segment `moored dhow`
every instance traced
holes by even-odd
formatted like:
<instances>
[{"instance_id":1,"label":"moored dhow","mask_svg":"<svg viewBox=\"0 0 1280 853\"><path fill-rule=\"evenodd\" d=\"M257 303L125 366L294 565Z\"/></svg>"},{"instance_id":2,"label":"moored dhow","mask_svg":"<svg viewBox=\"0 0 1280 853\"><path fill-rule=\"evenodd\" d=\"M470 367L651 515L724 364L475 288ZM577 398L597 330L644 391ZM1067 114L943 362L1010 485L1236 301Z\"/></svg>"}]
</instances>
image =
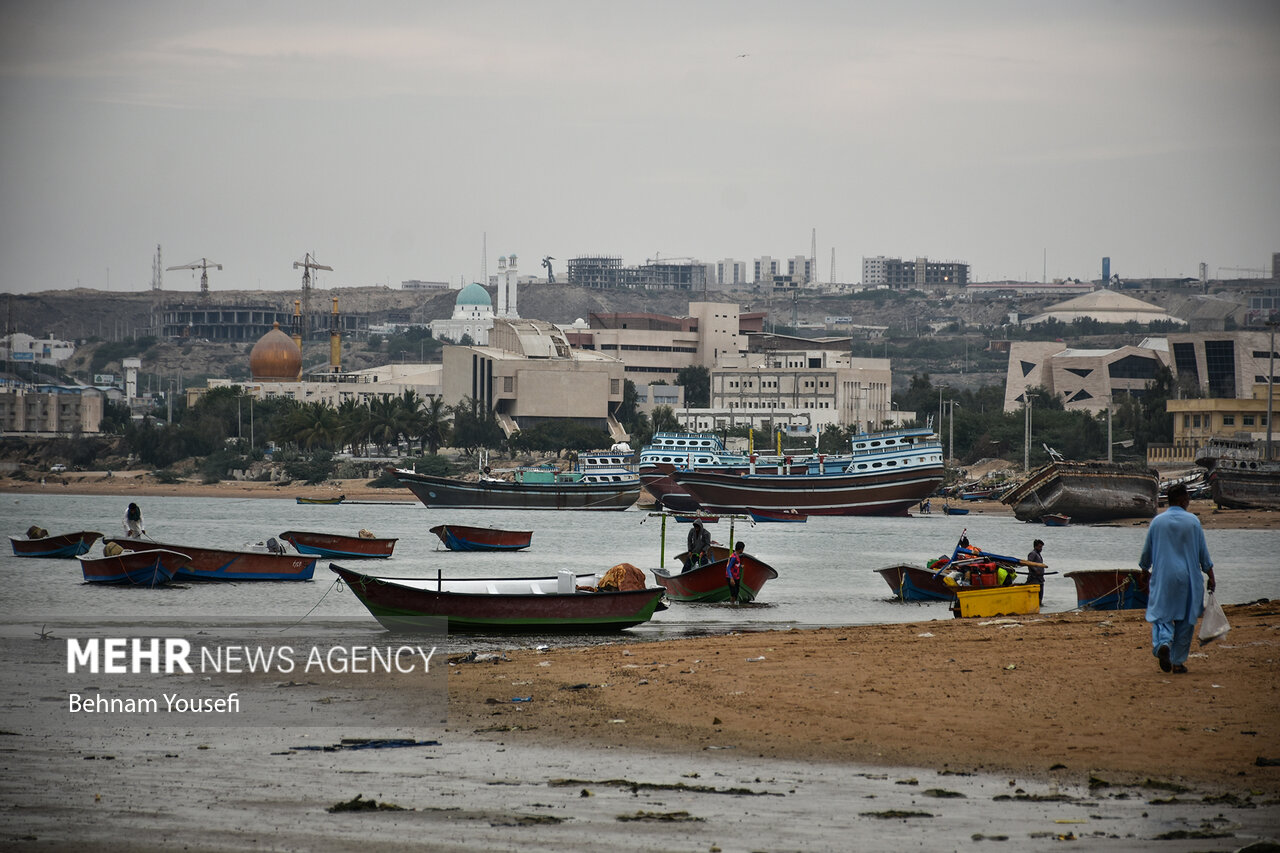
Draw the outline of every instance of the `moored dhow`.
<instances>
[{"instance_id":1,"label":"moored dhow","mask_svg":"<svg viewBox=\"0 0 1280 853\"><path fill-rule=\"evenodd\" d=\"M745 512L751 510L794 511L804 515L905 515L910 508L934 492L944 476L941 442L928 429L905 429L857 435L851 440L852 458L843 465L821 456L783 464L780 473L724 473L707 470L676 471L671 476L693 496L705 511L722 513Z\"/></svg>"},{"instance_id":2,"label":"moored dhow","mask_svg":"<svg viewBox=\"0 0 1280 853\"><path fill-rule=\"evenodd\" d=\"M1075 462L1053 461L1031 474L1025 481L1006 492L1000 501L1012 507L1015 517L1023 521L1040 521L1047 515L1063 515L1075 522L1096 522L1124 518L1152 518L1156 513L1159 478L1157 472L1142 465L1101 461Z\"/></svg>"},{"instance_id":3,"label":"moored dhow","mask_svg":"<svg viewBox=\"0 0 1280 853\"><path fill-rule=\"evenodd\" d=\"M526 467L514 469L511 480L484 475L475 480L419 474L410 470L389 468L388 472L412 492L427 508L492 509L522 509L625 510L634 504L639 496L641 486L637 473L627 467L624 452L581 453L574 470L562 471L549 467Z\"/></svg>"}]
</instances>

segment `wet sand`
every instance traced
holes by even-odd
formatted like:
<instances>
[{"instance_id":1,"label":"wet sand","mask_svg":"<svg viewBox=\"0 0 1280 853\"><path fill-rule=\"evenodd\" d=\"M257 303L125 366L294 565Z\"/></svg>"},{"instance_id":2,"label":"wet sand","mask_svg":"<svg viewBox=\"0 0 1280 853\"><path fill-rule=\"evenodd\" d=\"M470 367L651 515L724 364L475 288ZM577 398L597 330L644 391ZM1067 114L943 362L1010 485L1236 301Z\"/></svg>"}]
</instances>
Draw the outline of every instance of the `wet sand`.
<instances>
[{"instance_id":1,"label":"wet sand","mask_svg":"<svg viewBox=\"0 0 1280 853\"><path fill-rule=\"evenodd\" d=\"M1077 839L1093 850L1235 850L1258 838L1276 838L1280 813L1280 669L1280 608L1269 603L1231 606L1232 631L1225 640L1194 650L1186 676L1164 675L1151 656L1140 614L1080 614L763 633L655 642L626 641L579 649L510 649L487 661L457 654L448 666L448 722L386 732L365 712L341 728L153 728L141 723L86 730L58 723L62 699L36 682L9 686L0 743L0 834L5 848L130 850L215 849L399 850L423 845L440 850L759 850L956 849L1006 840L1017 850L1054 850ZM340 689L358 687L379 707L415 708L423 694L386 674L259 681L272 700L328 706ZM394 736L434 742L400 749L316 751L302 747L340 746L343 739ZM358 796L406 809L332 813L328 809ZM34 639L4 641L6 659L32 660Z\"/></svg>"}]
</instances>

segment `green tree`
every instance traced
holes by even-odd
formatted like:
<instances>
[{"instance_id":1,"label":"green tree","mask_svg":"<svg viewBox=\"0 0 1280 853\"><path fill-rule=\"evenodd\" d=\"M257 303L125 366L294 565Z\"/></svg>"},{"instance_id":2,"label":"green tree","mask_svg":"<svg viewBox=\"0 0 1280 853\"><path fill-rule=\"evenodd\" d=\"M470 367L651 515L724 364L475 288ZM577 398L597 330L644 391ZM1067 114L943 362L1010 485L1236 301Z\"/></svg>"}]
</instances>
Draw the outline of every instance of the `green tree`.
<instances>
[{"instance_id":1,"label":"green tree","mask_svg":"<svg viewBox=\"0 0 1280 853\"><path fill-rule=\"evenodd\" d=\"M422 410L421 430L420 437L431 455L435 455L441 446L448 444L450 433L450 413L441 396L431 396Z\"/></svg>"},{"instance_id":2,"label":"green tree","mask_svg":"<svg viewBox=\"0 0 1280 853\"><path fill-rule=\"evenodd\" d=\"M707 408L710 404L710 373L707 368L699 365L695 365L680 369L676 377L677 384L683 385L685 390L685 401L687 406L695 408Z\"/></svg>"},{"instance_id":3,"label":"green tree","mask_svg":"<svg viewBox=\"0 0 1280 853\"><path fill-rule=\"evenodd\" d=\"M672 407L664 405L659 405L654 408L651 416L653 433L664 432L675 432L681 429L679 421Z\"/></svg>"},{"instance_id":4,"label":"green tree","mask_svg":"<svg viewBox=\"0 0 1280 853\"><path fill-rule=\"evenodd\" d=\"M453 446L462 448L468 455L473 455L478 448L500 449L505 442L505 435L493 412L485 408L472 398L466 396L457 404L449 408L453 423Z\"/></svg>"}]
</instances>

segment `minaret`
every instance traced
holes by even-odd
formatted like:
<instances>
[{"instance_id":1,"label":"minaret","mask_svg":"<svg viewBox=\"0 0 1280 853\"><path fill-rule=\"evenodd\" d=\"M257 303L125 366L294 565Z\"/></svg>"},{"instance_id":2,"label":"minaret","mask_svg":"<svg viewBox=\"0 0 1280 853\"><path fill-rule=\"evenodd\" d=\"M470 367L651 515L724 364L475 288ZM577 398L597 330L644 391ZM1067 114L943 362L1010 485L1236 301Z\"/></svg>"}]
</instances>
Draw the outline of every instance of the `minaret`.
<instances>
[{"instance_id":1,"label":"minaret","mask_svg":"<svg viewBox=\"0 0 1280 853\"><path fill-rule=\"evenodd\" d=\"M498 258L497 304L496 317L503 318L507 316L507 283L506 272L507 262L506 257L500 255Z\"/></svg>"},{"instance_id":2,"label":"minaret","mask_svg":"<svg viewBox=\"0 0 1280 853\"><path fill-rule=\"evenodd\" d=\"M507 268L507 278L506 278L508 293L507 297L508 311L501 316L514 318L519 316L517 309L517 255L511 254L508 259Z\"/></svg>"},{"instance_id":3,"label":"minaret","mask_svg":"<svg viewBox=\"0 0 1280 853\"><path fill-rule=\"evenodd\" d=\"M301 309L301 300L294 300L294 306L295 310L292 318L291 329L292 339L297 346L300 354L302 350L303 331L302 327L303 319ZM297 378L300 381L302 377L302 365L300 360Z\"/></svg>"}]
</instances>

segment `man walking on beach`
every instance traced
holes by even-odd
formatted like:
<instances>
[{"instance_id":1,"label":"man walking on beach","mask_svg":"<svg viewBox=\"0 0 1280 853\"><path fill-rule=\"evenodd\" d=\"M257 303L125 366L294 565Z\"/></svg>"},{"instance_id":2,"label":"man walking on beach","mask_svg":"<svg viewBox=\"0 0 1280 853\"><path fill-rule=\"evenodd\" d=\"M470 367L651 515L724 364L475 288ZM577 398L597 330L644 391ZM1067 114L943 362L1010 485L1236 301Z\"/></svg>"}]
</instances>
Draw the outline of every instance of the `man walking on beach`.
<instances>
[{"instance_id":1,"label":"man walking on beach","mask_svg":"<svg viewBox=\"0 0 1280 853\"><path fill-rule=\"evenodd\" d=\"M1197 517L1187 511L1189 496L1185 485L1177 484L1168 489L1169 508L1150 522L1139 565L1148 581L1148 605L1145 618L1152 626L1152 648L1163 672L1184 673L1196 622L1203 611L1204 587L1200 576L1202 572L1208 575L1207 589L1212 593L1217 586L1202 527Z\"/></svg>"}]
</instances>

